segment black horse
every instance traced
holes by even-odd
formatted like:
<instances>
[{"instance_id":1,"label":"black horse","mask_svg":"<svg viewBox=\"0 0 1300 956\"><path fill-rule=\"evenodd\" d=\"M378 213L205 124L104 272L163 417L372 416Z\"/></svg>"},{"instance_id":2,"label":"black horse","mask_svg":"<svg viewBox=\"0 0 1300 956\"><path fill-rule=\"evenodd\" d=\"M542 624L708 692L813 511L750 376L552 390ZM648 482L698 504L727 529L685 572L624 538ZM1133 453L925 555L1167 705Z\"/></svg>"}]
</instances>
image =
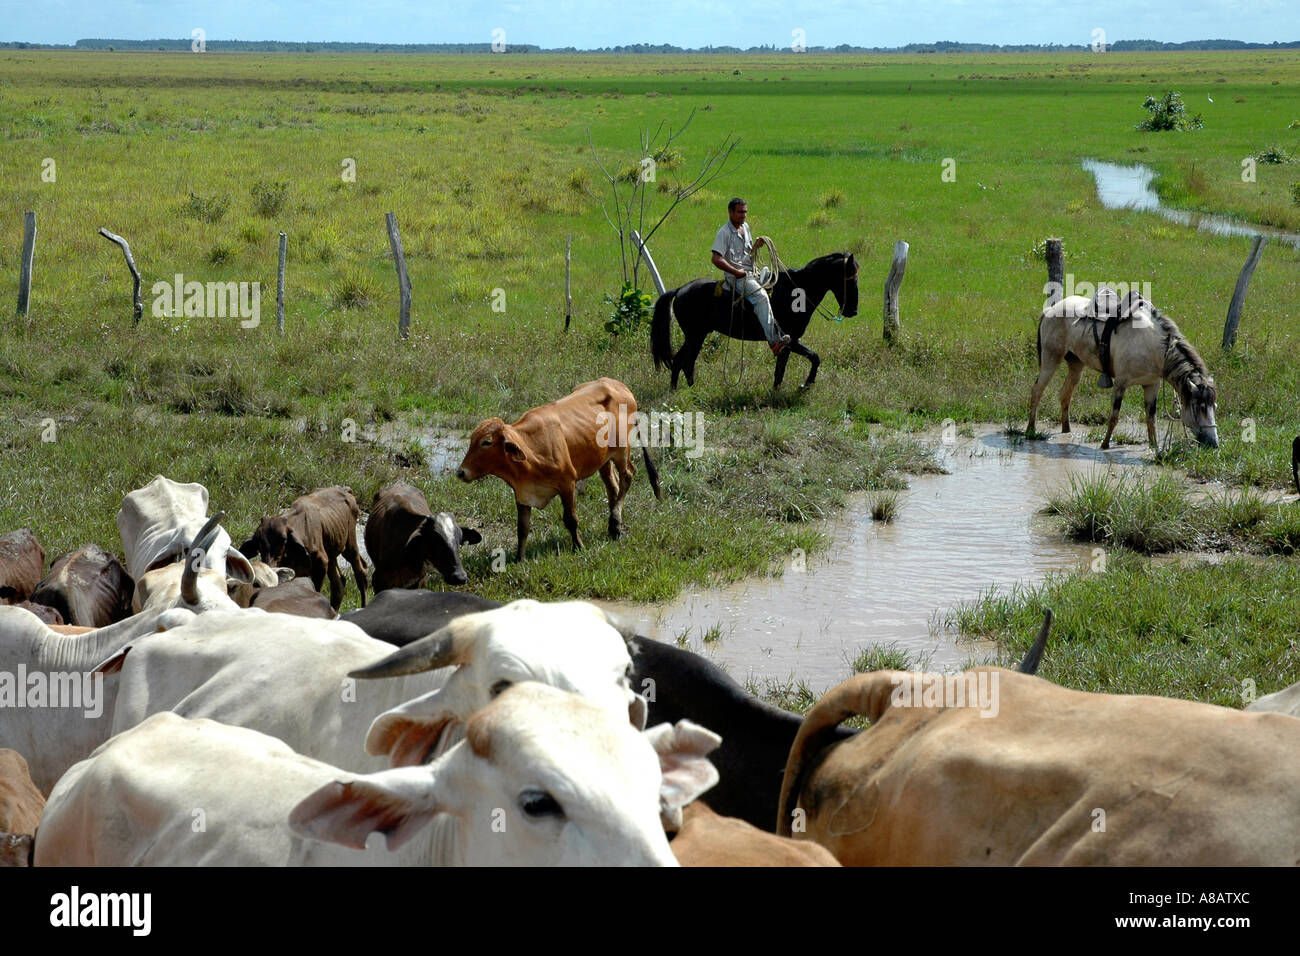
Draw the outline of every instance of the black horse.
<instances>
[{"instance_id":1,"label":"black horse","mask_svg":"<svg viewBox=\"0 0 1300 956\"><path fill-rule=\"evenodd\" d=\"M684 370L688 384L693 386L695 361L708 334L716 331L736 339L766 341L752 306L742 298L738 300L734 315L732 309L733 293L724 286L717 295L718 281L700 278L663 294L656 303L651 329L651 346L656 368L667 365L672 371L671 387L676 388L679 374ZM828 292L834 296L844 317L855 317L858 308L857 263L850 253L833 253L813 260L804 267L781 273L774 288L769 293L773 316L780 330L791 336L791 344L777 357L774 387L780 387L791 351L809 359L811 366L804 388L814 383L820 358L800 342L813 313ZM671 316L675 312L686 341L674 356L671 345Z\"/></svg>"}]
</instances>

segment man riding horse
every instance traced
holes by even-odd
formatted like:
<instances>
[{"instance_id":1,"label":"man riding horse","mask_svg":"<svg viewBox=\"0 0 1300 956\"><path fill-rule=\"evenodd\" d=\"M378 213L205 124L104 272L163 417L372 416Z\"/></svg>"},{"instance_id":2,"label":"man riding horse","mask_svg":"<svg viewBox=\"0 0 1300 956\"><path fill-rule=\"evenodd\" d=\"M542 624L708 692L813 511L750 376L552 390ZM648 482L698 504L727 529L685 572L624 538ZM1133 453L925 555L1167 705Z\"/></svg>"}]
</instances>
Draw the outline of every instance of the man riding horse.
<instances>
[{"instance_id":1,"label":"man riding horse","mask_svg":"<svg viewBox=\"0 0 1300 956\"><path fill-rule=\"evenodd\" d=\"M765 244L762 236L754 243L747 222L747 203L737 196L728 203L729 222L719 229L712 246L712 264L726 274L725 287L732 295L732 308L736 307L738 298L742 296L751 304L773 353L779 355L791 342L791 336L779 332L772 314L770 302L767 293L753 273L753 254Z\"/></svg>"}]
</instances>

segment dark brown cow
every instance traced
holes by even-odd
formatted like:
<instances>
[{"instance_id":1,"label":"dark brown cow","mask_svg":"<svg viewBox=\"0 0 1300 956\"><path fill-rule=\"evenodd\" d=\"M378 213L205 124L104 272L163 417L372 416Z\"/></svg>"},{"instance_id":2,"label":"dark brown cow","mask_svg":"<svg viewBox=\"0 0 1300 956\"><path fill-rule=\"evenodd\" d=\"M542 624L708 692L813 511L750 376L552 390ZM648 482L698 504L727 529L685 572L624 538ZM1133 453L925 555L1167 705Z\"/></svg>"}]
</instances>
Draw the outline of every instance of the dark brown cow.
<instances>
[{"instance_id":1,"label":"dark brown cow","mask_svg":"<svg viewBox=\"0 0 1300 956\"><path fill-rule=\"evenodd\" d=\"M45 552L30 529L24 528L0 536L0 603L13 604L28 600L41 579L44 570Z\"/></svg>"},{"instance_id":2,"label":"dark brown cow","mask_svg":"<svg viewBox=\"0 0 1300 956\"><path fill-rule=\"evenodd\" d=\"M32 600L55 609L62 615L63 622L77 626L103 627L131 616L135 583L117 558L94 544L88 544L55 560L33 593Z\"/></svg>"},{"instance_id":3,"label":"dark brown cow","mask_svg":"<svg viewBox=\"0 0 1300 956\"><path fill-rule=\"evenodd\" d=\"M365 529L366 548L374 564L373 582L375 594L390 588L417 588L421 586L430 565L439 572L447 583L458 585L466 583L467 577L460 559L460 546L481 542L481 536L477 530L457 525L449 512L432 513L425 496L419 489L405 482L396 482L380 490L376 495Z\"/></svg>"},{"instance_id":4,"label":"dark brown cow","mask_svg":"<svg viewBox=\"0 0 1300 956\"><path fill-rule=\"evenodd\" d=\"M564 525L570 533L575 550L582 547L576 512L576 483L599 471L606 486L610 510L609 533L616 540L623 530L622 503L636 469L631 456L631 430L635 429L637 404L628 386L609 377L580 385L567 397L526 412L516 423L508 424L498 417L481 422L471 436L468 450L456 476L469 483L494 474L513 488L517 505L517 559L523 560L533 507L545 507L557 494L562 500ZM646 467L656 497L662 500L657 473L647 447L641 445Z\"/></svg>"},{"instance_id":5,"label":"dark brown cow","mask_svg":"<svg viewBox=\"0 0 1300 956\"><path fill-rule=\"evenodd\" d=\"M21 754L9 749L0 749L0 867L30 865L32 839L45 803L44 798L31 779L27 762Z\"/></svg>"},{"instance_id":6,"label":"dark brown cow","mask_svg":"<svg viewBox=\"0 0 1300 956\"><path fill-rule=\"evenodd\" d=\"M332 486L315 490L298 498L281 515L264 517L255 532L239 549L246 557L262 556L269 564L292 569L298 578L309 578L318 592L327 574L330 582L330 606L337 611L343 600L344 582L337 563L340 554L351 564L363 607L366 600L367 570L358 550L355 527L360 511L352 490L344 486Z\"/></svg>"}]
</instances>

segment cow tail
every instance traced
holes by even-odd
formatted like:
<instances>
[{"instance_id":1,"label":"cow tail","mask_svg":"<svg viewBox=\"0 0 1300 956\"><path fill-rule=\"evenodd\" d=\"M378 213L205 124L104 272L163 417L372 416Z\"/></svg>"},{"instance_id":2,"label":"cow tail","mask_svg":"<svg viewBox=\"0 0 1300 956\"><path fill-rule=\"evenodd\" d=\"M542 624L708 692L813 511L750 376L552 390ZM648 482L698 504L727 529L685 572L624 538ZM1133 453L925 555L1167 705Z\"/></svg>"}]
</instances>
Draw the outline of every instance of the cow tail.
<instances>
[{"instance_id":1,"label":"cow tail","mask_svg":"<svg viewBox=\"0 0 1300 956\"><path fill-rule=\"evenodd\" d=\"M841 722L851 717L865 715L874 723L889 705L894 687L898 685L899 671L877 671L852 677L829 691L806 714L790 750L782 784L776 829L778 836L792 836L793 813L809 774L820 751L832 740L835 730Z\"/></svg>"},{"instance_id":2,"label":"cow tail","mask_svg":"<svg viewBox=\"0 0 1300 956\"><path fill-rule=\"evenodd\" d=\"M648 477L652 486L655 496L659 501L663 501L664 496L660 486L657 469L650 454L648 445L642 444L643 457Z\"/></svg>"},{"instance_id":3,"label":"cow tail","mask_svg":"<svg viewBox=\"0 0 1300 956\"><path fill-rule=\"evenodd\" d=\"M1036 342L1038 367L1040 371L1042 367L1041 356L1041 332L1042 318L1041 315L1038 324Z\"/></svg>"},{"instance_id":4,"label":"cow tail","mask_svg":"<svg viewBox=\"0 0 1300 956\"><path fill-rule=\"evenodd\" d=\"M651 348L656 370L672 365L673 354L671 344L671 328L672 304L678 290L674 288L660 296L655 305L651 327Z\"/></svg>"}]
</instances>

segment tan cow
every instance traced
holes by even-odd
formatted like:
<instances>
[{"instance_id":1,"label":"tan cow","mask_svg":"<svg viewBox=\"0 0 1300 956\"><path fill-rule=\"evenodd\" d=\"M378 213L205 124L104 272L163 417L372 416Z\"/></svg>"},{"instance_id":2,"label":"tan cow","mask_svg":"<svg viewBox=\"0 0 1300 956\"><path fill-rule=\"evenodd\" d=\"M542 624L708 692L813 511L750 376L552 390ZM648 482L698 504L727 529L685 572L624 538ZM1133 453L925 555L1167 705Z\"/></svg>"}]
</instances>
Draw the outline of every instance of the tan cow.
<instances>
[{"instance_id":1,"label":"tan cow","mask_svg":"<svg viewBox=\"0 0 1300 956\"><path fill-rule=\"evenodd\" d=\"M27 763L23 756L14 750L0 748L0 868L10 866L28 866L31 850L32 836L35 832L46 800L32 781Z\"/></svg>"},{"instance_id":2,"label":"tan cow","mask_svg":"<svg viewBox=\"0 0 1300 956\"><path fill-rule=\"evenodd\" d=\"M807 713L787 763L777 826L783 836L802 825L801 837L823 844L845 865L1296 865L1300 854L1300 720L1276 714L1244 712L1201 703L1159 697L1084 693L1001 668L983 667L952 677L885 670L857 676L831 690ZM822 744L841 721L856 714L870 717L870 729L826 749Z\"/></svg>"},{"instance_id":3,"label":"tan cow","mask_svg":"<svg viewBox=\"0 0 1300 956\"><path fill-rule=\"evenodd\" d=\"M737 818L720 816L699 799L683 809L683 824L670 844L673 854L683 867L790 867L841 866L832 854L818 844L775 836Z\"/></svg>"},{"instance_id":4,"label":"tan cow","mask_svg":"<svg viewBox=\"0 0 1300 956\"><path fill-rule=\"evenodd\" d=\"M564 398L529 411L511 425L496 417L481 422L471 436L468 450L456 474L467 483L495 474L514 489L517 506L517 559L523 560L531 521L531 509L545 507L557 494L562 501L564 526L570 533L575 550L582 547L576 512L576 483L599 471L607 490L610 511L609 534L616 540L623 530L622 503L636 469L631 456L632 433L636 428L637 404L627 385L608 377L582 384ZM647 448L642 444L644 461L656 498L663 500L656 469Z\"/></svg>"}]
</instances>

